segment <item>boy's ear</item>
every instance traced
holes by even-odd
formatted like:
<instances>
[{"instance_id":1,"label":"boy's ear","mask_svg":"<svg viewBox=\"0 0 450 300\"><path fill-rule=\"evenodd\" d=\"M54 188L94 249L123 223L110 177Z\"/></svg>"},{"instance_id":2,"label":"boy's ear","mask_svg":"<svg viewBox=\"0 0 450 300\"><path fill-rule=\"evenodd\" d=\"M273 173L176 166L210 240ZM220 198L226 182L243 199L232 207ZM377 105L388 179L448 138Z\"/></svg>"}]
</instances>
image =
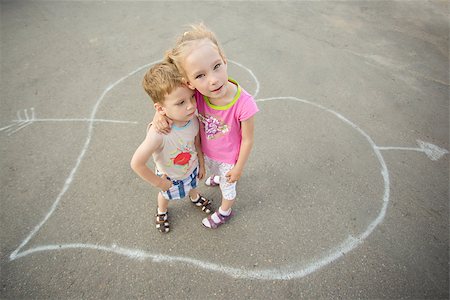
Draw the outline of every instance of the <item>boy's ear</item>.
<instances>
[{"instance_id":1,"label":"boy's ear","mask_svg":"<svg viewBox=\"0 0 450 300\"><path fill-rule=\"evenodd\" d=\"M184 77L182 79L183 84L187 87L192 90L196 90L195 89L188 80Z\"/></svg>"},{"instance_id":2,"label":"boy's ear","mask_svg":"<svg viewBox=\"0 0 450 300\"><path fill-rule=\"evenodd\" d=\"M166 114L164 108L161 104L162 103L154 103L154 107L157 113L162 114L160 115L164 115Z\"/></svg>"},{"instance_id":3,"label":"boy's ear","mask_svg":"<svg viewBox=\"0 0 450 300\"><path fill-rule=\"evenodd\" d=\"M185 81L187 87L192 90L195 90L195 88L189 81Z\"/></svg>"}]
</instances>

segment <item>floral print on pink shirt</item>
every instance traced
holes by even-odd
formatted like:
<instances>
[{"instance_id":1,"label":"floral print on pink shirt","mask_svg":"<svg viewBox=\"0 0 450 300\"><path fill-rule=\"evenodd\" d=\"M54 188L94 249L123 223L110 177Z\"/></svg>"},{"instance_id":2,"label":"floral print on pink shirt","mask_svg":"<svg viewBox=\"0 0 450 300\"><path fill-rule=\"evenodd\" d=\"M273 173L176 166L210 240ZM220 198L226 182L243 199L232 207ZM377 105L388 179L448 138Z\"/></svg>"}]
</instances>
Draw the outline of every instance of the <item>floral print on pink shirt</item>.
<instances>
[{"instance_id":1,"label":"floral print on pink shirt","mask_svg":"<svg viewBox=\"0 0 450 300\"><path fill-rule=\"evenodd\" d=\"M200 120L203 124L205 128L205 132L207 137L207 139L215 139L217 134L226 134L229 130L229 129L228 125L223 122L224 121L219 120L215 117L210 115L206 115L206 117L200 114L199 113L199 118Z\"/></svg>"}]
</instances>

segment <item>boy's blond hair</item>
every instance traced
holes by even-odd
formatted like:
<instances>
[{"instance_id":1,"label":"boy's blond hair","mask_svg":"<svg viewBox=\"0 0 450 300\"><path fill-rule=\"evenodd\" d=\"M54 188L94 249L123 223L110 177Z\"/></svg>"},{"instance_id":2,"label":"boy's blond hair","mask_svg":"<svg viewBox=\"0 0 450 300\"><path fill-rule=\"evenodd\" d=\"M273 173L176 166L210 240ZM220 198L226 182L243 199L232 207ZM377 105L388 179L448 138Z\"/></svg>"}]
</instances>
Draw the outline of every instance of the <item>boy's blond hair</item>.
<instances>
[{"instance_id":1,"label":"boy's blond hair","mask_svg":"<svg viewBox=\"0 0 450 300\"><path fill-rule=\"evenodd\" d=\"M186 57L191 50L200 42L205 40L209 40L217 50L219 54L225 62L226 58L224 52L221 47L216 38L215 34L210 30L202 23L194 25L190 25L190 30L185 32L177 39L176 44L174 48L167 51L165 55L165 59L170 62L174 63L183 77L183 79L187 81L187 75L184 69L183 62Z\"/></svg>"},{"instance_id":2,"label":"boy's blond hair","mask_svg":"<svg viewBox=\"0 0 450 300\"><path fill-rule=\"evenodd\" d=\"M170 94L173 91L177 88L183 85L182 77L177 68L173 63L167 61L163 61L154 65L148 70L144 76L142 83L143 88L152 99L154 103L163 103L166 95Z\"/></svg>"}]
</instances>

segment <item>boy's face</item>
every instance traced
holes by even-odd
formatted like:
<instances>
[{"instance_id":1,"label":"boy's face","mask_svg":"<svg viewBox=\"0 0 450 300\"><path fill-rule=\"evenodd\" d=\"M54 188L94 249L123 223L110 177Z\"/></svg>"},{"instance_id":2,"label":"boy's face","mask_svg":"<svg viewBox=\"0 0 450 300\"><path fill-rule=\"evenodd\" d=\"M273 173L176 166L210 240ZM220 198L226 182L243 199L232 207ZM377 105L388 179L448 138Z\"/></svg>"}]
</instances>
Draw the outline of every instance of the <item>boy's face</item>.
<instances>
[{"instance_id":1,"label":"boy's face","mask_svg":"<svg viewBox=\"0 0 450 300\"><path fill-rule=\"evenodd\" d=\"M163 103L155 103L155 109L159 112L168 117L177 123L184 123L192 119L195 115L196 107L196 103L194 91L185 86L180 86L174 90L169 94L165 96L165 99Z\"/></svg>"},{"instance_id":2,"label":"boy's face","mask_svg":"<svg viewBox=\"0 0 450 300\"><path fill-rule=\"evenodd\" d=\"M224 97L227 92L228 75L227 72L227 65L215 46L211 41L206 40L200 42L185 58L183 66L188 78L188 86L193 89L197 89L202 94L212 99L216 99Z\"/></svg>"}]
</instances>

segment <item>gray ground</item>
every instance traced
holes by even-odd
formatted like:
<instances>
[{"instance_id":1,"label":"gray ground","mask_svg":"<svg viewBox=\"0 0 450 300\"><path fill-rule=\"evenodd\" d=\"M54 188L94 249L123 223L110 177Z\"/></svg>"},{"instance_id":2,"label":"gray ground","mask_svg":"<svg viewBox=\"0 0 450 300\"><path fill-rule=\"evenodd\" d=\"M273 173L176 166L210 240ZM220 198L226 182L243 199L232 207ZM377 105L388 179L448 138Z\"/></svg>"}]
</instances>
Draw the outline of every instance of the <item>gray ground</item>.
<instances>
[{"instance_id":1,"label":"gray ground","mask_svg":"<svg viewBox=\"0 0 450 300\"><path fill-rule=\"evenodd\" d=\"M448 1L278 2L46 2L1 1L1 110L0 115L1 179L1 298L102 298L237 299L398 298L449 298L449 160L445 150L449 150L449 40ZM235 218L215 232L201 227L202 213L185 201L171 205L172 232L164 237L153 228L157 190L145 184L129 168L130 157L141 140L154 110L139 84L147 65L160 59L184 25L202 20L216 32L230 60L229 73L260 100L256 124L255 147L240 185ZM205 196L214 198L218 208L219 190L200 186ZM432 144L428 153L422 152L417 140Z\"/></svg>"}]
</instances>

